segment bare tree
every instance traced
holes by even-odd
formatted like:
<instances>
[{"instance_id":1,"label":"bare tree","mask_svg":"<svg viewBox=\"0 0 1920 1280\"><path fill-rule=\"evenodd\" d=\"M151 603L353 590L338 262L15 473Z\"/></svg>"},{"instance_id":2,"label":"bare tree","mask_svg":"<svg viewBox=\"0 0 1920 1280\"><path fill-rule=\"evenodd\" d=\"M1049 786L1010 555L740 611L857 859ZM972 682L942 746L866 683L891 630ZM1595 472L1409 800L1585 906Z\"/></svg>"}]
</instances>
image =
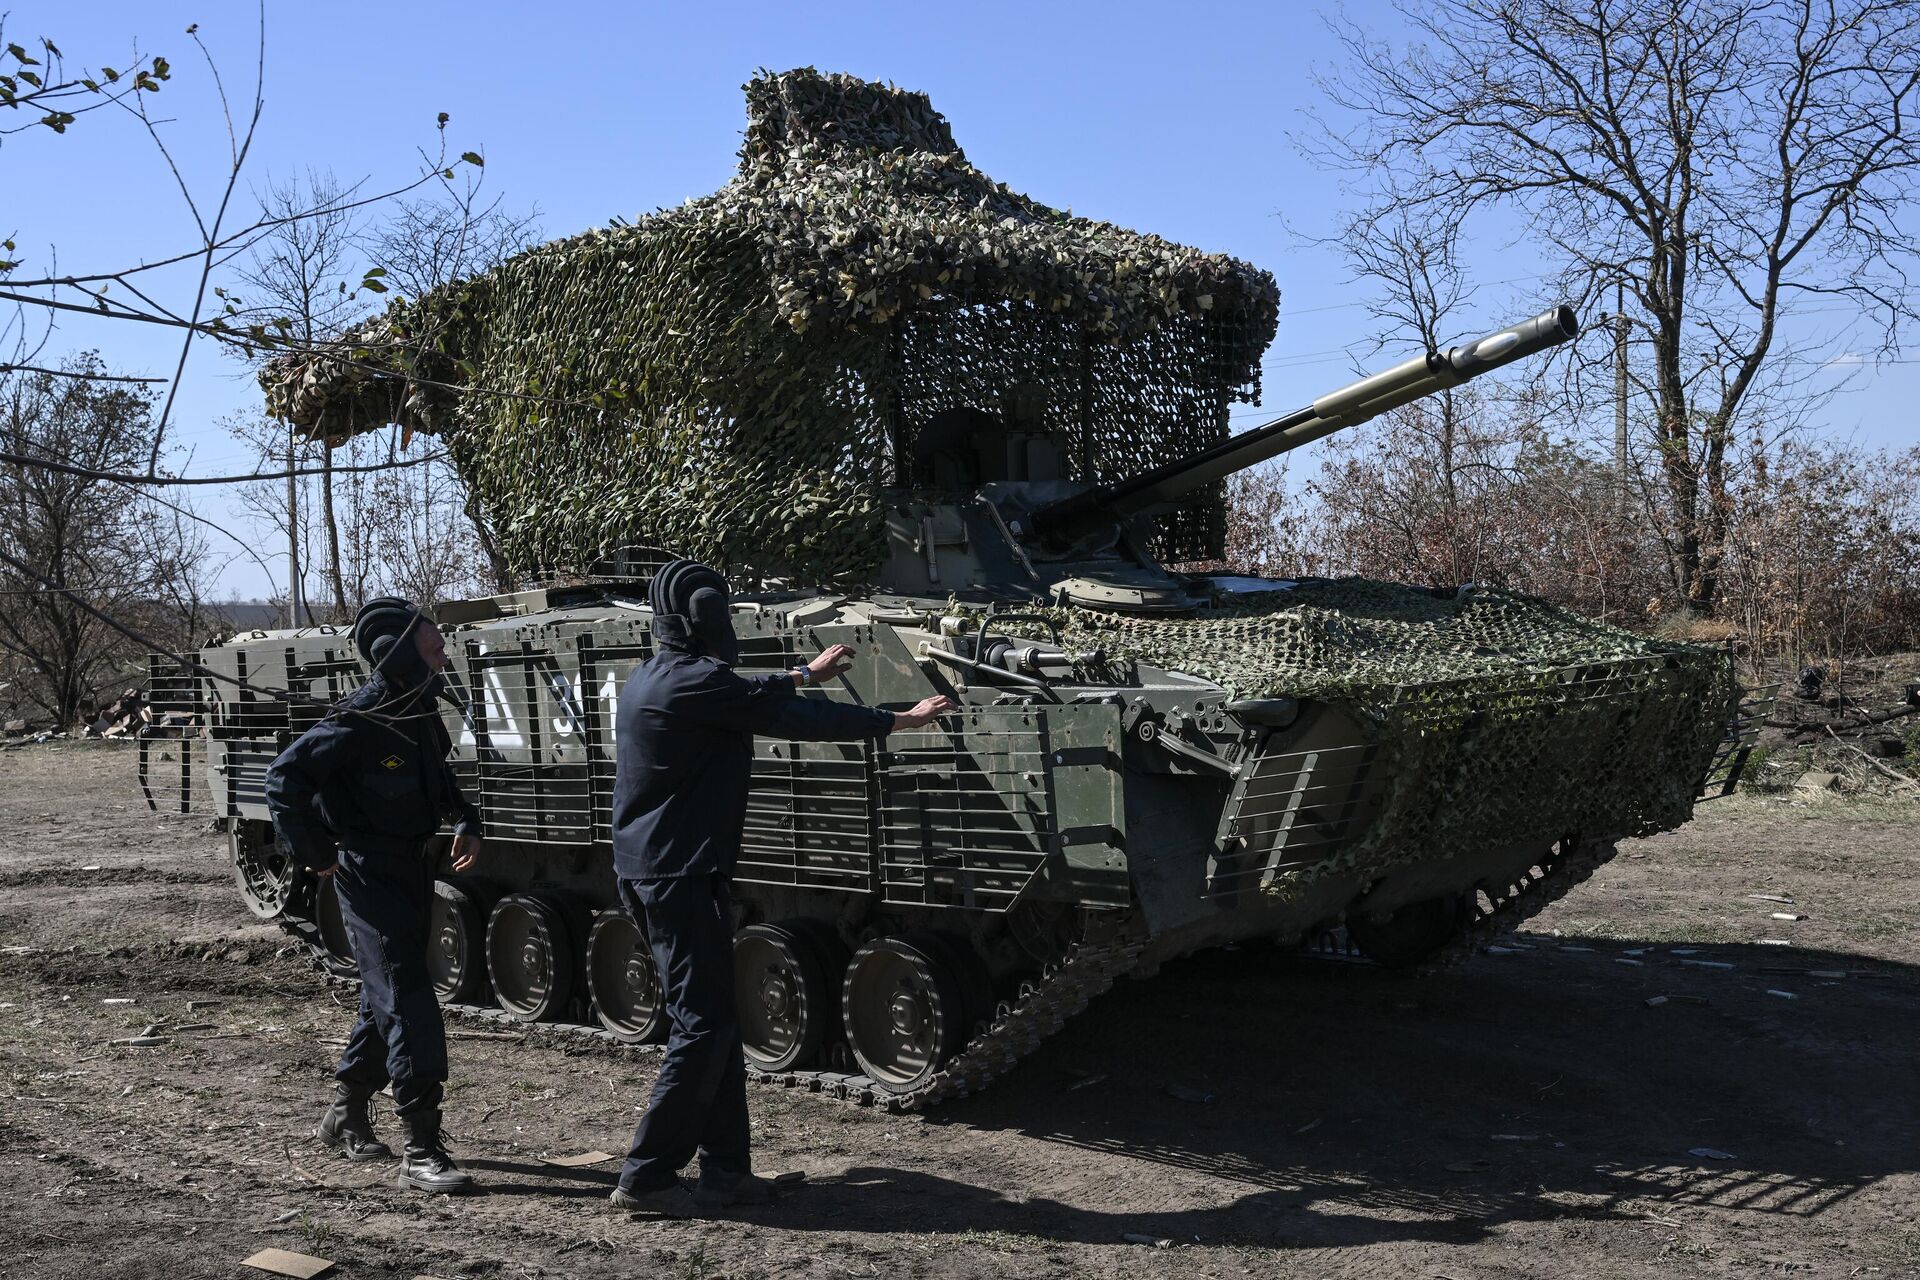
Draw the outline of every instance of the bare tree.
<instances>
[{"instance_id":1,"label":"bare tree","mask_svg":"<svg viewBox=\"0 0 1920 1280\"><path fill-rule=\"evenodd\" d=\"M462 278L481 273L538 242L537 209L520 215L503 209L500 196L482 203L480 179L470 173L460 188L443 179L439 199L395 200L386 219L371 225L361 241L367 261L385 272L385 281L406 297L417 297ZM492 587L499 592L513 589L513 576L493 530L468 489L449 468L436 486L459 506L481 546ZM421 555L432 556L426 545ZM422 482L431 490L436 482Z\"/></svg>"},{"instance_id":2,"label":"bare tree","mask_svg":"<svg viewBox=\"0 0 1920 1280\"><path fill-rule=\"evenodd\" d=\"M461 272L486 261L488 238L516 249L528 223L475 203L476 183L456 195L454 181L485 163L476 151L447 151L447 114L438 114L434 144L421 150L419 171L389 187L315 180L273 191L260 209L248 212L242 178L264 110L265 11L263 7L251 92L231 95L195 24L184 31L204 62L201 83L216 95L227 152L209 167L186 163L202 149L176 146L181 120L157 118L146 105L175 72L165 58L134 55L118 67L95 65L72 72L52 39L40 39L33 49L0 37L0 109L0 140L15 145L65 132L69 125L111 121L143 131L170 175L197 233L184 244L157 247L134 265L99 263L63 269L50 243L43 254L0 240L0 346L8 350L0 372L84 384L98 391L157 387L139 455L84 449L65 459L42 455L28 435L0 441L0 466L12 468L10 494L31 493L26 472L46 471L55 483L126 514L143 513L144 524L124 532L142 564L167 567L179 580L154 585L142 599L107 594L91 602L121 606L157 629L156 609L194 629L208 593L200 576L213 561L200 529L233 537L185 505L157 496L171 486L280 478L288 483L277 524L291 524L306 503L304 453L317 464L327 536L326 578L336 610L350 607L376 575L368 566L376 539L350 536L334 516L336 482L351 477L355 521L368 525L384 519L366 476L382 470L439 470L421 486L445 507L448 476L439 454L382 440L355 441L343 462L312 442L288 450L285 430L261 446L262 476L179 476L164 469L171 419L194 345L210 343L253 360L327 339L350 320L356 293L386 293L385 268L373 268L350 289L334 278L354 255L355 220L374 207L437 184L462 211L461 225L477 216L487 233L444 238L422 258L423 268ZM164 378L107 373L98 361L56 363L42 357L62 323L105 323L171 329L180 341ZM25 573L6 599L71 601L39 560L13 556ZM414 577L458 579L466 540L414 556ZM254 298L236 296L220 285L251 254ZM8 671L37 663L0 646ZM436 540L454 521L426 520ZM236 545L266 570L262 556L236 538Z\"/></svg>"},{"instance_id":3,"label":"bare tree","mask_svg":"<svg viewBox=\"0 0 1920 1280\"><path fill-rule=\"evenodd\" d=\"M1402 200L1392 198L1391 194L1380 206L1351 217L1336 242L1356 276L1380 286L1365 303L1377 327L1373 351L1417 340L1426 351L1438 350L1458 336L1453 316L1471 296L1458 261L1458 224L1416 218ZM1461 510L1462 467L1485 467L1485 439L1470 441L1469 407L1485 429L1487 391L1461 392L1446 387L1431 399L1393 411L1395 436L1410 434L1420 440L1420 487L1437 484L1437 510L1425 534L1440 563L1432 566L1433 581L1467 581L1478 556L1468 524L1473 513Z\"/></svg>"},{"instance_id":4,"label":"bare tree","mask_svg":"<svg viewBox=\"0 0 1920 1280\"><path fill-rule=\"evenodd\" d=\"M55 586L80 593L104 609L143 610L150 605L156 566L142 553L136 502L106 483L33 466L0 465L0 547L10 560L37 571L33 577L0 560L0 647L27 677L25 695L60 724L70 723L80 703L124 679L131 653L122 637L106 629ZM66 362L60 373L14 373L0 379L0 438L8 452L111 469L144 466L155 396L147 388L103 383L90 377L107 373L97 356L89 354Z\"/></svg>"},{"instance_id":5,"label":"bare tree","mask_svg":"<svg viewBox=\"0 0 1920 1280\"><path fill-rule=\"evenodd\" d=\"M1662 487L1660 507L1675 592L1691 615L1709 615L1716 604L1731 510L1728 449L1757 407L1805 395L1805 364L1788 354L1782 324L1804 298L1837 300L1872 323L1880 349L1890 352L1917 309L1904 267L1919 244L1905 208L1920 170L1913 120L1920 96L1920 0L1434 0L1401 8L1422 42L1398 54L1350 23L1338 27L1350 64L1322 87L1360 122L1356 131L1325 131L1321 153L1364 172L1406 174L1361 216L1375 225L1411 224L1441 235L1497 208L1517 212L1565 269L1568 289L1578 300L1609 302L1620 285L1638 312Z\"/></svg>"},{"instance_id":6,"label":"bare tree","mask_svg":"<svg viewBox=\"0 0 1920 1280\"><path fill-rule=\"evenodd\" d=\"M1188 566L1194 571L1235 571L1270 576L1284 576L1301 571L1295 554L1300 528L1288 488L1285 459L1232 474L1226 481L1227 519L1223 561Z\"/></svg>"},{"instance_id":7,"label":"bare tree","mask_svg":"<svg viewBox=\"0 0 1920 1280\"><path fill-rule=\"evenodd\" d=\"M238 314L258 321L271 320L307 348L334 337L368 310L359 288L350 286L347 279L357 247L355 217L338 182L330 173L309 171L304 181L287 181L272 187L262 205L275 224L254 246L248 261L235 272L244 293ZM336 617L345 618L351 610L341 564L340 532L335 505L332 449L322 449L318 512L323 524L328 584ZM289 434L284 441L290 466L296 450ZM297 485L286 487L288 503L297 503Z\"/></svg>"},{"instance_id":8,"label":"bare tree","mask_svg":"<svg viewBox=\"0 0 1920 1280\"><path fill-rule=\"evenodd\" d=\"M147 103L174 71L165 57L139 58L125 70L104 66L70 74L56 45L44 37L37 42L44 59L9 41L0 52L0 108L26 109L17 125L0 120L0 137L27 131L61 133L85 112L116 105L115 119L132 121L147 134L195 225L198 242L154 253L135 265L94 264L79 271L34 273L27 253L12 239L0 241L0 301L17 309L9 326L25 333L29 315L48 325L83 315L91 322L127 322L175 330L180 347L153 419L144 474L157 482L176 399L195 343L209 341L250 355L301 345L287 315L242 314L242 305L214 283L226 265L290 224L347 216L438 182L452 182L461 166L480 167L485 161L473 150L449 160L445 132L450 117L438 114L436 153L421 152L422 167L412 178L383 190L369 190L365 181L338 188L332 201L242 212L241 181L265 107L265 13L262 9L251 96L230 98L218 67L193 23L184 32L201 54L207 80L218 96L227 145L225 163L204 174L183 166L168 140L178 121L152 116ZM185 267L184 287L173 287L173 272ZM56 368L55 376L77 376Z\"/></svg>"},{"instance_id":9,"label":"bare tree","mask_svg":"<svg viewBox=\"0 0 1920 1280\"><path fill-rule=\"evenodd\" d=\"M260 532L259 542L283 549L293 543L293 561L304 578L320 560L314 553L313 533L316 523L313 498L305 476L292 479L249 480L235 485L232 492L236 507L247 515L247 523ZM263 464L275 460L307 472L336 471L335 460L320 456L327 452L323 443L299 438L284 424L256 414L238 413L222 420L222 426L237 441L246 446ZM275 603L292 607L304 624L315 622L305 580L288 584L284 599L274 596Z\"/></svg>"},{"instance_id":10,"label":"bare tree","mask_svg":"<svg viewBox=\"0 0 1920 1280\"><path fill-rule=\"evenodd\" d=\"M504 210L502 196L483 201L481 182L471 174L459 189L443 180L438 198L397 199L386 209L384 218L368 226L361 238L362 252L371 265L386 269L385 282L405 297L416 298L453 281L483 273L510 256L538 243L538 209L519 214Z\"/></svg>"},{"instance_id":11,"label":"bare tree","mask_svg":"<svg viewBox=\"0 0 1920 1280\"><path fill-rule=\"evenodd\" d=\"M411 600L427 603L457 598L490 580L502 590L498 569L486 560L492 545L478 542L471 536L475 528L466 511L467 491L453 471L444 465L428 465L407 472L391 471L374 474L369 488L387 523L388 549L381 566L386 587Z\"/></svg>"},{"instance_id":12,"label":"bare tree","mask_svg":"<svg viewBox=\"0 0 1920 1280\"><path fill-rule=\"evenodd\" d=\"M182 648L199 644L220 620L213 599L219 568L207 530L212 526L189 507L144 496L134 496L130 507L127 534L132 553L144 568L150 586L145 600L152 618L146 632Z\"/></svg>"}]
</instances>

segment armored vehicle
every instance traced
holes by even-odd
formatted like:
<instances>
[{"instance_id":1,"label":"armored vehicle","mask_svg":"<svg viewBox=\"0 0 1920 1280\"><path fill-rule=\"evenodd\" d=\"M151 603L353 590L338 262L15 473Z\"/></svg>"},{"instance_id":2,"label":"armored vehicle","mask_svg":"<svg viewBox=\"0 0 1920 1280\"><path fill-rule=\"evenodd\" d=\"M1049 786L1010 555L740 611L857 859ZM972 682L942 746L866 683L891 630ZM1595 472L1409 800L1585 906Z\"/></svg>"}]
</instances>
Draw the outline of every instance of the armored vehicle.
<instances>
[{"instance_id":1,"label":"armored vehicle","mask_svg":"<svg viewBox=\"0 0 1920 1280\"><path fill-rule=\"evenodd\" d=\"M1045 208L980 176L920 95L805 70L756 80L741 177L707 201L526 253L479 280L400 304L332 348L287 356L266 374L270 404L302 430L331 439L393 423L441 435L516 566L547 586L437 607L448 640L456 768L485 815L486 855L469 875L452 874L442 839L432 964L446 1003L642 1045L666 1033L647 946L615 896L608 830L621 682L651 651L646 545L707 559L734 575L743 669L781 670L841 641L859 658L826 697L897 707L946 692L958 709L936 726L858 745L759 740L738 882L738 1000L755 1077L909 1109L982 1087L1119 976L1193 949L1252 938L1291 943L1335 929L1380 965L1428 967L1523 919L1592 873L1620 839L1680 825L1705 787L1729 787L1743 760L1737 690L1725 654L1651 640L1495 587L1258 579L1168 569L1219 553L1225 475L1575 336L1565 307L1450 350L1426 352L1251 431L1228 435L1228 404L1252 396L1278 297L1264 271ZM194 716L214 808L229 820L235 878L247 907L302 937L339 973L352 965L328 885L300 874L276 845L261 797L265 766L364 676L344 628L241 635L204 648L187 673L156 657L157 702Z\"/></svg>"}]
</instances>

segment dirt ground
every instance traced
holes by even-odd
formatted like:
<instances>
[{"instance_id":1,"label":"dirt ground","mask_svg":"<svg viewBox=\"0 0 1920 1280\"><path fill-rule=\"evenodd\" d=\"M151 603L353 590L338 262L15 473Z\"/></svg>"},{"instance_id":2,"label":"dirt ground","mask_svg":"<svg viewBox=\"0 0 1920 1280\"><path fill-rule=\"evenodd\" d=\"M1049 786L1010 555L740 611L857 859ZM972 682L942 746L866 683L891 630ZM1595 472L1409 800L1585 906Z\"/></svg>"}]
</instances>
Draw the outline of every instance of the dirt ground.
<instances>
[{"instance_id":1,"label":"dirt ground","mask_svg":"<svg viewBox=\"0 0 1920 1280\"><path fill-rule=\"evenodd\" d=\"M1423 983L1251 949L1199 956L1115 989L992 1091L921 1117L888 1116L801 1094L752 1093L760 1168L805 1171L809 1182L774 1205L700 1223L634 1221L604 1205L616 1167L557 1168L541 1157L623 1148L652 1078L653 1058L622 1050L541 1048L458 1027L449 1123L456 1151L484 1185L470 1197L432 1200L394 1187L391 1168L333 1160L310 1135L352 1009L242 908L205 820L148 813L126 747L52 743L0 755L0 1277L239 1277L238 1260L270 1244L336 1260L340 1276L1218 1276L1615 1277L1767 1274L1920 1276L1920 804L1784 796L1723 801L1681 832L1638 843L1502 951ZM149 1048L113 1044L162 1020L209 1026ZM1171 1084L1216 1095L1211 1105L1176 1100Z\"/></svg>"}]
</instances>

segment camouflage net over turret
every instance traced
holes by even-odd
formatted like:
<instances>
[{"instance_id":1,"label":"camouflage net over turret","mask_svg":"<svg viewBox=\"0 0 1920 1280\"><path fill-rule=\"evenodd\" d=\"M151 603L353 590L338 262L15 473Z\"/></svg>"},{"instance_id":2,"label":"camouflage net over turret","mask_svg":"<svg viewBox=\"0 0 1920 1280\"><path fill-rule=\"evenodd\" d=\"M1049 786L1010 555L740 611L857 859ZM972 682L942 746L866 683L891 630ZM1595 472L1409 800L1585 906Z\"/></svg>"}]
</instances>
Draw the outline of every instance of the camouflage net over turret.
<instances>
[{"instance_id":1,"label":"camouflage net over turret","mask_svg":"<svg viewBox=\"0 0 1920 1280\"><path fill-rule=\"evenodd\" d=\"M1244 263L1055 210L997 184L970 164L924 95L807 68L751 81L739 175L717 193L627 225L591 231L517 255L487 274L390 307L330 349L277 359L262 376L270 413L332 441L392 423L441 435L515 567L530 574L583 568L617 547L636 544L821 582L861 575L885 558L881 488L902 476L918 429L942 409L1018 410L1056 439L1074 477L1106 483L1224 437L1229 403L1258 396L1259 359L1274 332L1279 297L1271 276ZM1172 560L1217 556L1224 520L1218 488L1160 520L1158 549Z\"/></svg>"},{"instance_id":2,"label":"camouflage net over turret","mask_svg":"<svg viewBox=\"0 0 1920 1280\"><path fill-rule=\"evenodd\" d=\"M1643 836L1682 825L1739 700L1731 662L1720 651L1662 641L1586 619L1543 601L1499 588L1473 586L1442 597L1410 587L1355 578L1302 584L1291 590L1233 596L1219 608L1182 618L1131 617L1082 609L1056 610L1068 648L1103 649L1110 664L1136 661L1213 679L1239 698L1281 695L1336 703L1354 713L1379 754L1373 768L1387 782L1383 808L1364 839L1328 859L1292 870L1274 888L1284 894L1326 874L1450 857L1580 834L1596 838Z\"/></svg>"}]
</instances>

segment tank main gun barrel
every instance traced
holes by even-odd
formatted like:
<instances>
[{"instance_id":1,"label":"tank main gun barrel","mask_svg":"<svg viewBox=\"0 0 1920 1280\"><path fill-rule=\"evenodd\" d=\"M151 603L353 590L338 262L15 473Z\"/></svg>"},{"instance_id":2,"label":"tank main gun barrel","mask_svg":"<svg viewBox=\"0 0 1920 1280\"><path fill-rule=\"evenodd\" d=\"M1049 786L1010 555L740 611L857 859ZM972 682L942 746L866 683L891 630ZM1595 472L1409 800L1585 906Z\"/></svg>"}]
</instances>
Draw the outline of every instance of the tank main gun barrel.
<instances>
[{"instance_id":1,"label":"tank main gun barrel","mask_svg":"<svg viewBox=\"0 0 1920 1280\"><path fill-rule=\"evenodd\" d=\"M1316 399L1310 405L1128 480L1099 487L1035 510L1029 520L1034 533L1066 536L1091 524L1121 520L1170 503L1192 490L1289 451L1340 429L1363 423L1388 410L1463 383L1479 375L1572 339L1580 327L1571 306L1561 305L1524 322L1444 351L1431 351Z\"/></svg>"}]
</instances>

